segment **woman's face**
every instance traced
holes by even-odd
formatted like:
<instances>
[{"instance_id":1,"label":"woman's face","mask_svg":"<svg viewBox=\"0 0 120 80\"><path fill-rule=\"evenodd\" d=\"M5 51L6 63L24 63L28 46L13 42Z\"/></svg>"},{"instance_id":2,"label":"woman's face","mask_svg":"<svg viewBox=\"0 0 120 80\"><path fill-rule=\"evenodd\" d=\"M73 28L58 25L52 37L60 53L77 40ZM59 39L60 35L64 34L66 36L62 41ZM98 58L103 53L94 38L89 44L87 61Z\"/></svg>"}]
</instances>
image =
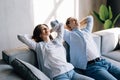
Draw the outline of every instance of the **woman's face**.
<instances>
[{"instance_id":1,"label":"woman's face","mask_svg":"<svg viewBox=\"0 0 120 80\"><path fill-rule=\"evenodd\" d=\"M50 35L50 30L47 26L43 25L41 27L41 33L40 37L49 37Z\"/></svg>"}]
</instances>

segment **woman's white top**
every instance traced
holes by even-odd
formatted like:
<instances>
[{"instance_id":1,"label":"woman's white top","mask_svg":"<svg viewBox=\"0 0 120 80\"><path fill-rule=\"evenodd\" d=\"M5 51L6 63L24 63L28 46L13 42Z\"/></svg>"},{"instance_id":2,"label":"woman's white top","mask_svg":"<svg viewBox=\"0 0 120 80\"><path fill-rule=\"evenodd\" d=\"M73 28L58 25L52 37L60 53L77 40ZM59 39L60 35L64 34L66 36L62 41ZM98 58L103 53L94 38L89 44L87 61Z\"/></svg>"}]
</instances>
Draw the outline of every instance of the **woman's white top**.
<instances>
[{"instance_id":1,"label":"woman's white top","mask_svg":"<svg viewBox=\"0 0 120 80\"><path fill-rule=\"evenodd\" d=\"M53 40L49 42L42 42L44 41L37 43L33 40L30 38L29 38L27 34L23 35L18 35L18 39L24 43L30 48L34 50L36 50L36 48L40 48L42 52L43 58L43 62L45 67L49 69L48 73L49 71L51 74L51 76L52 78L59 75L67 72L73 69L74 68L72 64L68 63L66 60L66 51L64 47L62 41L63 43L63 36L64 28L63 24L60 24L55 27L58 27L53 30L56 31L58 33L57 37ZM36 47L36 45L38 45L39 43L40 47Z\"/></svg>"}]
</instances>

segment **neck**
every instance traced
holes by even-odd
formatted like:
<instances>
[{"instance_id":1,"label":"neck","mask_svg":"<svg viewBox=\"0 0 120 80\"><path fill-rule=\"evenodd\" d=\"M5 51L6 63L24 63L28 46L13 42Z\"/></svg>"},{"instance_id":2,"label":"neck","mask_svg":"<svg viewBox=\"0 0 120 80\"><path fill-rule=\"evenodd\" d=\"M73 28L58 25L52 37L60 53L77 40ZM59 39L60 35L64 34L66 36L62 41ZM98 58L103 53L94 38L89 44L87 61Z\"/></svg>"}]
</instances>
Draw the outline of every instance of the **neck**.
<instances>
[{"instance_id":1,"label":"neck","mask_svg":"<svg viewBox=\"0 0 120 80\"><path fill-rule=\"evenodd\" d=\"M65 26L65 29L68 29L69 31L73 30L68 26Z\"/></svg>"},{"instance_id":2,"label":"neck","mask_svg":"<svg viewBox=\"0 0 120 80\"><path fill-rule=\"evenodd\" d=\"M50 42L50 38L48 37L43 37L44 42Z\"/></svg>"}]
</instances>

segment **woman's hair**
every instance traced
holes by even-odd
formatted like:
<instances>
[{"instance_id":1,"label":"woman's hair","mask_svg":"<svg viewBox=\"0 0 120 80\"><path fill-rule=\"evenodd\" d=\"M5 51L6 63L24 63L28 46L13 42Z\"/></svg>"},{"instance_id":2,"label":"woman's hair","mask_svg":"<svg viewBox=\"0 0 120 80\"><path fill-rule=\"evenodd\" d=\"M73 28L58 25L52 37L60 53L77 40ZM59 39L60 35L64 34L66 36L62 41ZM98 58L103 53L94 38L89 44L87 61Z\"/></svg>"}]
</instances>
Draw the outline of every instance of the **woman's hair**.
<instances>
[{"instance_id":1,"label":"woman's hair","mask_svg":"<svg viewBox=\"0 0 120 80\"><path fill-rule=\"evenodd\" d=\"M40 24L36 26L33 32L32 40L33 38L36 42L40 42L44 40L40 37L40 34L42 34L41 30L41 26L44 25L47 27L49 27L45 24ZM50 35L51 36L49 36L52 41L53 37Z\"/></svg>"}]
</instances>

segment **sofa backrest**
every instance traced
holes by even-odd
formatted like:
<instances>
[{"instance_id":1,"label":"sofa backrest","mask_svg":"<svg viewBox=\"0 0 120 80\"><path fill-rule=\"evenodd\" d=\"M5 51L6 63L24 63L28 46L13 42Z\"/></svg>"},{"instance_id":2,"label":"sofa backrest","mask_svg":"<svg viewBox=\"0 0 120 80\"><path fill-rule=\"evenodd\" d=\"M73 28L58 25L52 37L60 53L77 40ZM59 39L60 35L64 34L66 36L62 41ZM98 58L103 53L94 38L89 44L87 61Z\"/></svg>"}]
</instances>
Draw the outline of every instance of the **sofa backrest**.
<instances>
[{"instance_id":1,"label":"sofa backrest","mask_svg":"<svg viewBox=\"0 0 120 80\"><path fill-rule=\"evenodd\" d=\"M21 48L17 48L8 50L3 50L2 53L2 57L5 62L9 64L11 64L12 61L16 58L18 58L31 64L37 67L36 53L32 50L26 47L19 47Z\"/></svg>"},{"instance_id":2,"label":"sofa backrest","mask_svg":"<svg viewBox=\"0 0 120 80\"><path fill-rule=\"evenodd\" d=\"M66 57L68 62L70 62L70 52L69 54L70 50L69 45L65 40L63 43L64 48L65 47L67 55L66 53L66 56L68 57Z\"/></svg>"}]
</instances>

